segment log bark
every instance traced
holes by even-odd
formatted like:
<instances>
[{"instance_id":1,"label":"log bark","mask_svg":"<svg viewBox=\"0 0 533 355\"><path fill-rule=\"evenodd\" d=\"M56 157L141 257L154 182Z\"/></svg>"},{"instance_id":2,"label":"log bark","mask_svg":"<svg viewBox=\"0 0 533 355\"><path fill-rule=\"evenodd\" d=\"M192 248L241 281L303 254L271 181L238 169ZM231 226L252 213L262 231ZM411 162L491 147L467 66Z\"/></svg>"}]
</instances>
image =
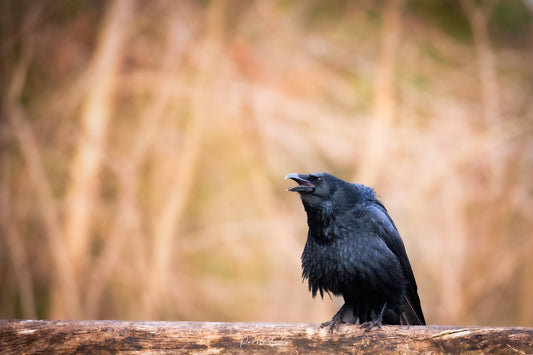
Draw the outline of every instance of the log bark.
<instances>
[{"instance_id":1,"label":"log bark","mask_svg":"<svg viewBox=\"0 0 533 355\"><path fill-rule=\"evenodd\" d=\"M314 324L188 322L82 321L0 320L0 349L3 354L38 353L46 352L61 353L171 353L182 352L205 353L231 353L240 352L249 354L260 353L350 353L411 354L422 353L441 354L473 352L477 353L524 354L533 353L533 328L414 326L386 326L366 332L354 325L341 325L339 331L331 335L324 329Z\"/></svg>"}]
</instances>

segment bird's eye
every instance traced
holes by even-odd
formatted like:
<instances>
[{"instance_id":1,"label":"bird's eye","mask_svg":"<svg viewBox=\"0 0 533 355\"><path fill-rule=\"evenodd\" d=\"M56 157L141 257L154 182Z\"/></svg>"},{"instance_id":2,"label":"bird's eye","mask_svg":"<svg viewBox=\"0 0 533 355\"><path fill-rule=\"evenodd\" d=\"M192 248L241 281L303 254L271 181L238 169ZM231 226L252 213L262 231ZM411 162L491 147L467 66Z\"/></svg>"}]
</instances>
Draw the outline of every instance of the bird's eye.
<instances>
[{"instance_id":1,"label":"bird's eye","mask_svg":"<svg viewBox=\"0 0 533 355\"><path fill-rule=\"evenodd\" d=\"M319 176L318 178L317 176L317 181L319 181L319 182L323 180L323 177Z\"/></svg>"}]
</instances>

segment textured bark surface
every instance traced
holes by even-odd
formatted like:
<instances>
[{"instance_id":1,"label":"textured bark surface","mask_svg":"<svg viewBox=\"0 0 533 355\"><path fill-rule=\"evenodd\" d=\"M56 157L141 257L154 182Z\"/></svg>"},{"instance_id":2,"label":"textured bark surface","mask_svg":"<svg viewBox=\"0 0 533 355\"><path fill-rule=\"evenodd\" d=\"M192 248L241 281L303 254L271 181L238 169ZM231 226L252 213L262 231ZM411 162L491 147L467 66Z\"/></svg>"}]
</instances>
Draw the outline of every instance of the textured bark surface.
<instances>
[{"instance_id":1,"label":"textured bark surface","mask_svg":"<svg viewBox=\"0 0 533 355\"><path fill-rule=\"evenodd\" d=\"M174 353L179 350L197 353L233 353L237 352L256 353L331 353L335 352L395 354L426 353L439 354L472 352L477 353L497 353L522 354L533 353L533 328L414 326L387 326L366 333L357 326L341 326L337 333L330 335L327 330L313 324L251 323L179 322L88 321L0 320L0 348L3 353L38 353L43 352L66 353L106 353L127 352Z\"/></svg>"}]
</instances>

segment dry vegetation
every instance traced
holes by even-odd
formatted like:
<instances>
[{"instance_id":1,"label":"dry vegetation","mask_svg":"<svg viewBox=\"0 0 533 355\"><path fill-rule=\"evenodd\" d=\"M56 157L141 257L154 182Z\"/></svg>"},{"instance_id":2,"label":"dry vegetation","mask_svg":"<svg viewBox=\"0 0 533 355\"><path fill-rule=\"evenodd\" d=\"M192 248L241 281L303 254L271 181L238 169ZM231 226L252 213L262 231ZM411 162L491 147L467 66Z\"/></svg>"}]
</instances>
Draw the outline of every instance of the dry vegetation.
<instances>
[{"instance_id":1,"label":"dry vegetation","mask_svg":"<svg viewBox=\"0 0 533 355\"><path fill-rule=\"evenodd\" d=\"M416 275L427 320L432 324L533 325L533 178L533 32L530 9L522 1L288 1L92 1L52 0L48 1L1 1L0 45L2 110L0 133L0 317L244 321L316 322L328 319L338 306L335 300L313 300L301 282L299 260L306 233L305 215L297 196L283 191L291 184L282 180L288 172L328 171L340 177L373 186L384 200L404 239Z\"/></svg>"}]
</instances>

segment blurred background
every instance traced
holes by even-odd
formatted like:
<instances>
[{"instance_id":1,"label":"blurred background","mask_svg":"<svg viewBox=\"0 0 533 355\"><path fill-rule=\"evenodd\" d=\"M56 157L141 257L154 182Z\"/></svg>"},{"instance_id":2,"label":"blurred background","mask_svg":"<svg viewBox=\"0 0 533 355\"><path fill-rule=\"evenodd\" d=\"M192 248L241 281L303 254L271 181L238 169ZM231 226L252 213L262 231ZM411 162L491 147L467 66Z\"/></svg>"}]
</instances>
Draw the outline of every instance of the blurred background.
<instances>
[{"instance_id":1,"label":"blurred background","mask_svg":"<svg viewBox=\"0 0 533 355\"><path fill-rule=\"evenodd\" d=\"M161 1L6 0L0 2L0 83L2 102L0 125L0 318L314 322L328 321L342 303L338 298L313 299L301 279L300 258L307 234L306 216L298 195L284 191L295 183L283 179L287 173L327 171L343 179L374 186L399 228L414 270L426 319L430 324L533 326L533 99L533 4L525 0L441 1L405 0L373 1Z\"/></svg>"}]
</instances>

